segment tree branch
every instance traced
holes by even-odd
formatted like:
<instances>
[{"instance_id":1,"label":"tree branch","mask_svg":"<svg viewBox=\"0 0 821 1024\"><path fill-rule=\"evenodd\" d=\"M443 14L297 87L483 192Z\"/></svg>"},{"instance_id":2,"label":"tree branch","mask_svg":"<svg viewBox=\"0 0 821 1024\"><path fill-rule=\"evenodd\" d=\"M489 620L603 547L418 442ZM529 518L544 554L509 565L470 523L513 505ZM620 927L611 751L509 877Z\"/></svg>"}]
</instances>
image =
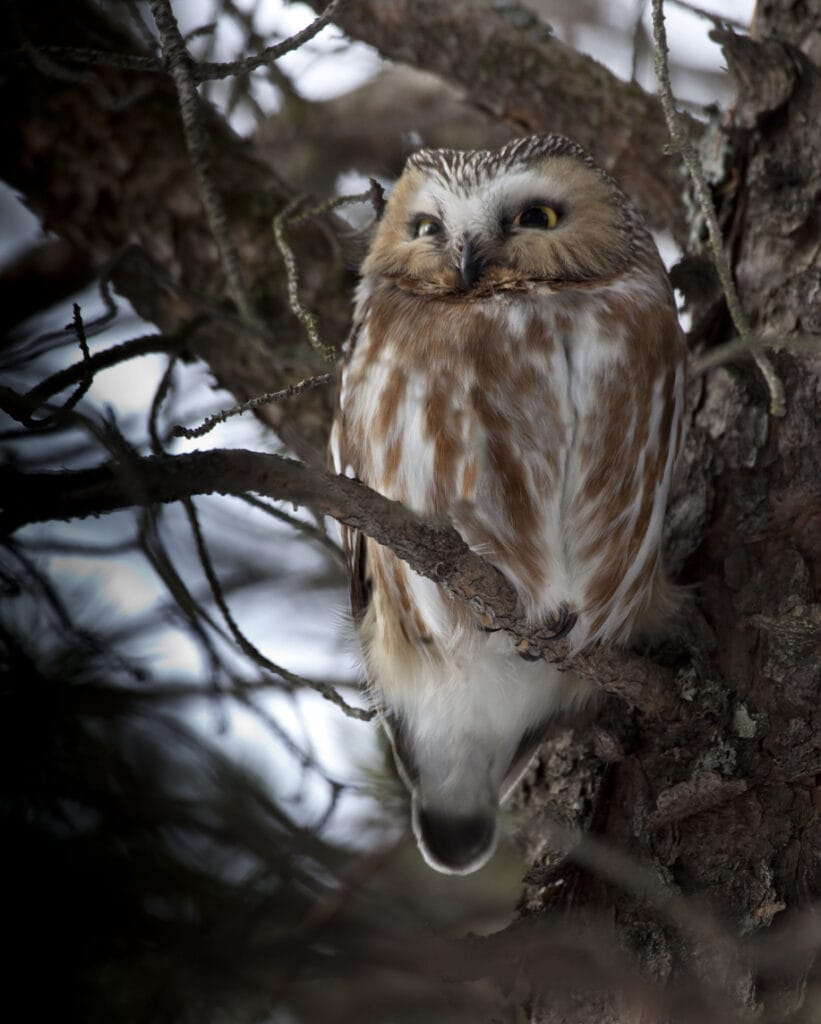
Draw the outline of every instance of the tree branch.
<instances>
[{"instance_id":1,"label":"tree branch","mask_svg":"<svg viewBox=\"0 0 821 1024\"><path fill-rule=\"evenodd\" d=\"M333 382L336 376L330 372L296 382L278 391L257 396L231 408L224 409L208 417L196 427L190 428L177 424L172 431L172 436L194 439L204 436L217 426L232 417L257 408L263 405L281 400L301 394L308 390Z\"/></svg>"},{"instance_id":2,"label":"tree branch","mask_svg":"<svg viewBox=\"0 0 821 1024\"><path fill-rule=\"evenodd\" d=\"M688 134L688 129L676 107L672 91L668 61L668 51L663 11L663 0L652 0L652 13L654 44L654 63L664 115L672 142L680 153L690 175L708 230L714 264L719 277L729 313L740 338L750 344L751 353L768 387L770 399L770 413L775 416L783 416L785 412L783 386L766 354L752 346L752 331L740 303L715 209L699 155Z\"/></svg>"},{"instance_id":3,"label":"tree branch","mask_svg":"<svg viewBox=\"0 0 821 1024\"><path fill-rule=\"evenodd\" d=\"M428 522L355 480L275 455L239 450L214 450L177 456L160 456L66 473L23 474L8 468L0 470L0 489L3 493L0 529L9 532L29 523L94 515L134 505L145 507L209 493L240 495L250 492L308 507L360 531L391 550L417 572L442 586L454 599L464 602L495 627L508 631L533 654L543 656L584 676L647 714L656 716L669 712L676 702L672 674L642 659L607 649L573 657L567 640L554 640L550 630L527 621L522 615L517 594L499 571L472 551L450 524Z\"/></svg>"},{"instance_id":4,"label":"tree branch","mask_svg":"<svg viewBox=\"0 0 821 1024\"><path fill-rule=\"evenodd\" d=\"M282 56L299 48L309 41L337 16L339 10L349 0L331 0L322 14L302 30L276 44L271 45L261 52L237 61L225 62L201 62L195 65L193 72L196 81L200 82L247 74L261 67L275 63Z\"/></svg>"},{"instance_id":5,"label":"tree branch","mask_svg":"<svg viewBox=\"0 0 821 1024\"><path fill-rule=\"evenodd\" d=\"M212 233L218 247L230 294L245 321L256 322L258 318L248 291L240 257L230 230L223 203L215 182L208 138L200 109L200 102L192 67L192 61L175 19L169 0L149 0L151 12L160 35L163 54L177 91L186 144L196 177L199 192Z\"/></svg>"},{"instance_id":6,"label":"tree branch","mask_svg":"<svg viewBox=\"0 0 821 1024\"><path fill-rule=\"evenodd\" d=\"M93 376L100 371L146 354L169 352L182 347L186 340L187 332L182 332L177 336L172 338L156 333L144 335L116 345L89 356L87 360L74 364L54 374L34 387L21 398L32 415L47 400L70 386L80 383L86 375Z\"/></svg>"}]
</instances>

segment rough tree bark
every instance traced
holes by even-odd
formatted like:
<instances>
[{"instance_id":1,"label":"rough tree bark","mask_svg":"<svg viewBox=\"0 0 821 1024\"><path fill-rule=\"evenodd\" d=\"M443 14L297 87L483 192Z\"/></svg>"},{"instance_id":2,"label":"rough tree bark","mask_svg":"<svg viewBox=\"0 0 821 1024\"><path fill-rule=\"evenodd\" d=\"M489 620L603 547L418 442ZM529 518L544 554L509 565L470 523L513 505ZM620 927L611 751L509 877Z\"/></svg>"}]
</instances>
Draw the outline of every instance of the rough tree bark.
<instances>
[{"instance_id":1,"label":"rough tree bark","mask_svg":"<svg viewBox=\"0 0 821 1024\"><path fill-rule=\"evenodd\" d=\"M821 871L819 687L821 683L821 428L818 355L780 355L777 365L789 402L784 419L768 418L765 393L750 364L721 368L691 385L686 474L671 521L689 536L681 577L696 586L694 597L713 634L712 642L679 677L680 711L662 724L620 720L609 768L603 768L591 742L558 747L533 770L520 798L530 812L567 816L568 798L594 832L648 864L666 894L650 912L647 898L611 889L603 896L600 878L557 859L535 827L525 841L531 868L522 905L527 913L541 914L546 906L604 903L612 909L615 931L657 979L679 985L690 971L698 982L690 991L708 992L729 1017L743 1008L774 1020L817 1021L821 994L811 951L796 952L791 970L771 978L755 964L753 936L767 929L790 949L800 913L818 899ZM821 249L817 209L821 190L819 23L818 5L760 4L753 39L717 32L740 88L736 109L705 144L723 153L722 174L713 182L745 312L760 332L771 337L818 334L821 311ZM698 894L723 926L711 939L673 927L666 901L676 893ZM542 1007L534 1014L537 1021L590 1020L590 1009ZM721 332L703 300L693 311L704 334ZM726 937L735 933L750 938L729 954ZM602 1008L596 1020L623 1019Z\"/></svg>"},{"instance_id":2,"label":"rough tree bark","mask_svg":"<svg viewBox=\"0 0 821 1024\"><path fill-rule=\"evenodd\" d=\"M671 550L680 579L693 585L693 623L682 647L662 653L674 692L665 715L643 715L611 697L597 726L555 736L530 771L517 799L528 818L521 840L528 867L520 908L525 919L570 907L590 914L658 985L658 1002L593 991L585 999L528 1003L535 1024L665 1019L728 1020L749 1010L773 1021L817 1021L821 988L809 940L802 948L797 922L821 895L821 711L821 412L818 356L785 350L774 361L786 389L787 415L769 418L766 394L752 364L741 360L690 381L688 450L670 520ZM208 118L217 175L264 330L243 325L225 300L220 264L196 197L172 86L165 74L101 64L86 70L68 55L37 51L52 44L135 53L135 44L89 4L18 7L4 38L25 40L3 80L1 176L21 191L45 224L103 268L141 314L208 369L241 400L317 372L320 358L305 346L286 298L283 271L271 238L270 219L293 194L216 116ZM722 157L712 181L745 312L759 333L780 338L821 332L821 250L818 213L821 188L821 30L817 3L760 2L752 38L717 33L740 88L732 116L708 129L703 145ZM657 101L504 12L504 5L388 4L377 0L349 5L341 25L394 59L406 60L449 77L481 108L529 130L564 129L598 152L678 238L699 237L698 217L680 197L683 177L674 158L661 156L667 135ZM344 335L353 276L339 269L334 225L310 225L293 232L305 304L319 313L322 335L335 343ZM269 407L268 423L303 459L317 458L328 422L330 395L313 391L295 405ZM680 273L676 281L691 295L694 346L713 345L730 337L729 321L709 273ZM556 829L556 823L591 834L646 866L643 874ZM766 932L790 941L790 962L760 961L757 937ZM521 954L519 966L537 982L540 965ZM697 897L705 912L686 910L679 897ZM198 320L206 295L212 316Z\"/></svg>"}]
</instances>

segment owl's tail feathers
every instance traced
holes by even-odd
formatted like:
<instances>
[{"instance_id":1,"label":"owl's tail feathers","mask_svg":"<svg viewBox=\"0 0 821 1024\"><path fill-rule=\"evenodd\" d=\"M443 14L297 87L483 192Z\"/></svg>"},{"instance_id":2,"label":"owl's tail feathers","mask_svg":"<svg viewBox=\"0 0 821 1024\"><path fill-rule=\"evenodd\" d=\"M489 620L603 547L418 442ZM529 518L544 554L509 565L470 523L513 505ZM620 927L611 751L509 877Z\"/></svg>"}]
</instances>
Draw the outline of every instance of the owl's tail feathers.
<instances>
[{"instance_id":1,"label":"owl's tail feathers","mask_svg":"<svg viewBox=\"0 0 821 1024\"><path fill-rule=\"evenodd\" d=\"M414 829L421 852L430 866L441 872L455 874L467 874L477 870L484 865L494 852L497 834L495 814L479 812L469 815L458 815L417 806L414 816Z\"/></svg>"}]
</instances>

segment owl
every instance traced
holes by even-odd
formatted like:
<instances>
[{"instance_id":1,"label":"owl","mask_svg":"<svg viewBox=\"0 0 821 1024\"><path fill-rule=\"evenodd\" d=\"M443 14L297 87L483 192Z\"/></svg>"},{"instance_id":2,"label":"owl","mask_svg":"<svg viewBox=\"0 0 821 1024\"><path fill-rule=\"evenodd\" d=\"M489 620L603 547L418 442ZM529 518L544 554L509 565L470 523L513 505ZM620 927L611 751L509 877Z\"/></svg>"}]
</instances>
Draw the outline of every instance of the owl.
<instances>
[{"instance_id":1,"label":"owl","mask_svg":"<svg viewBox=\"0 0 821 1024\"><path fill-rule=\"evenodd\" d=\"M530 622L550 625L578 653L598 644L627 645L662 628L676 607L676 593L660 562L663 521L681 431L685 348L668 279L650 234L628 198L579 146L562 136L525 137L494 151L421 150L410 157L384 209L362 268L352 327L340 373L337 410L329 447L333 466L430 520L450 521L472 549L498 568L512 585ZM521 658L510 635L495 630L381 545L344 528L352 607L370 693L390 737L400 774L411 792L413 829L425 860L440 872L467 873L480 867L494 851L499 807L556 717L572 713L591 699L590 685L544 661Z\"/></svg>"}]
</instances>

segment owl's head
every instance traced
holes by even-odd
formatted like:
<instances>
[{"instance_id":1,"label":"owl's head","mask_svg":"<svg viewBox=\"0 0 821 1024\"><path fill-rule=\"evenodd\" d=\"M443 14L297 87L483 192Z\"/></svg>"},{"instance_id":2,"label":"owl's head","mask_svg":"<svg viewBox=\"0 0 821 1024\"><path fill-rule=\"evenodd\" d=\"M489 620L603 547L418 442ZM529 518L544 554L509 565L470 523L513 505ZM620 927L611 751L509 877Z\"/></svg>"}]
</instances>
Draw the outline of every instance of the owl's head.
<instances>
[{"instance_id":1,"label":"owl's head","mask_svg":"<svg viewBox=\"0 0 821 1024\"><path fill-rule=\"evenodd\" d=\"M617 186L576 144L559 135L525 137L493 151L421 150L411 156L390 197L363 267L363 274L392 278L409 290L432 294L472 297L501 289L529 288L534 283L579 283L610 279L630 261L634 250L635 215L629 202Z\"/></svg>"}]
</instances>

